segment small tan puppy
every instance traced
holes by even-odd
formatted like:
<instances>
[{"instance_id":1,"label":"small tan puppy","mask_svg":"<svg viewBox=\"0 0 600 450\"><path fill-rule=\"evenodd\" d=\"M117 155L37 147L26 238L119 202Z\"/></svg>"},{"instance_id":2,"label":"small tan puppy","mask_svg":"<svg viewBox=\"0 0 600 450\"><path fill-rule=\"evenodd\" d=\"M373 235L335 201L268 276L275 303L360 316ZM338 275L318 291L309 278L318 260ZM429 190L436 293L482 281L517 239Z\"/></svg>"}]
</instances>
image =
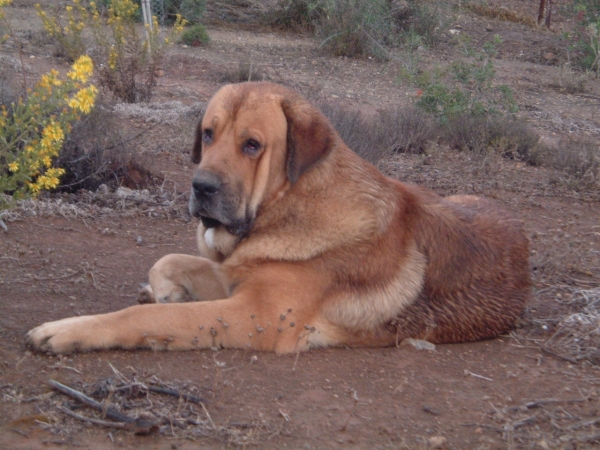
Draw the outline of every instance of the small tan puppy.
<instances>
[{"instance_id":1,"label":"small tan puppy","mask_svg":"<svg viewBox=\"0 0 600 450\"><path fill-rule=\"evenodd\" d=\"M202 257L167 255L150 270L150 286L146 291L146 300L158 303L138 305L108 314L70 318L44 324L30 331L27 339L34 348L56 353L117 347L179 350L211 347L250 348L286 353L326 346L389 346L409 337L425 339L435 343L449 343L491 338L512 328L530 294L528 243L520 222L492 202L473 196L441 197L428 190L387 178L348 148L324 116L296 92L267 82L224 86L212 99L197 130L192 156L196 164L189 207L191 214L202 220L198 241ZM187 297L198 301L178 303Z\"/></svg>"}]
</instances>

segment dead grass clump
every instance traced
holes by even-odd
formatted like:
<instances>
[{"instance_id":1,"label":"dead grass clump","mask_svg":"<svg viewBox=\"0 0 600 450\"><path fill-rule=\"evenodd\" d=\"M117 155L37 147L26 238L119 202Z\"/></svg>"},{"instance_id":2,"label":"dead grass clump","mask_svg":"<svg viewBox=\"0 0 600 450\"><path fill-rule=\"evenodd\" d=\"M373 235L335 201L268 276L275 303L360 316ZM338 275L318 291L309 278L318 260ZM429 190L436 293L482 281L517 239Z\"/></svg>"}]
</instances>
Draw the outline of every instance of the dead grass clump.
<instances>
[{"instance_id":1,"label":"dead grass clump","mask_svg":"<svg viewBox=\"0 0 600 450\"><path fill-rule=\"evenodd\" d=\"M252 81L268 81L269 77L262 71L260 67L255 65L250 61L240 61L237 66L226 69L218 73L218 81L222 83L238 83Z\"/></svg>"},{"instance_id":2,"label":"dead grass clump","mask_svg":"<svg viewBox=\"0 0 600 450\"><path fill-rule=\"evenodd\" d=\"M390 151L399 153L420 154L425 153L428 142L435 138L437 134L437 128L431 117L421 109L413 106L401 107L391 110L380 110L375 120L384 147Z\"/></svg>"},{"instance_id":3,"label":"dead grass clump","mask_svg":"<svg viewBox=\"0 0 600 450\"><path fill-rule=\"evenodd\" d=\"M504 157L528 161L539 140L539 136L521 121L509 117L465 114L452 118L444 127L444 139L450 147L462 151L470 151L481 154L492 151Z\"/></svg>"},{"instance_id":4,"label":"dead grass clump","mask_svg":"<svg viewBox=\"0 0 600 450\"><path fill-rule=\"evenodd\" d=\"M463 6L478 15L483 17L517 23L536 28L538 27L536 20L532 17L522 15L505 7L493 5L474 3L468 3Z\"/></svg>"},{"instance_id":5,"label":"dead grass clump","mask_svg":"<svg viewBox=\"0 0 600 450\"><path fill-rule=\"evenodd\" d=\"M65 142L57 161L58 166L64 168L66 172L61 179L60 191L74 192L80 189L95 191L102 184L114 187L122 186L139 189L148 187L160 183L161 179L151 171L145 162L135 153L129 143L119 131L119 127L115 116L108 105L98 105L91 113L75 125Z\"/></svg>"},{"instance_id":6,"label":"dead grass clump","mask_svg":"<svg viewBox=\"0 0 600 450\"><path fill-rule=\"evenodd\" d=\"M539 146L533 154L533 160L536 165L550 167L558 170L566 177L556 182L565 182L575 188L578 189L600 188L600 147L596 141L589 137L579 137L565 136L559 141L558 145L554 147L548 146Z\"/></svg>"},{"instance_id":7,"label":"dead grass clump","mask_svg":"<svg viewBox=\"0 0 600 450\"><path fill-rule=\"evenodd\" d=\"M356 153L364 159L375 164L387 153L387 149L379 145L377 141L377 135L367 119L363 115L359 109L355 108L345 108L338 103L325 100L317 101L317 107L325 114L339 134L344 142Z\"/></svg>"},{"instance_id":8,"label":"dead grass clump","mask_svg":"<svg viewBox=\"0 0 600 450\"><path fill-rule=\"evenodd\" d=\"M303 0L280 0L276 9L265 16L266 23L284 28L312 32L321 42L320 48L330 55L351 57L361 55L368 55L384 60L389 59L389 48L400 44L406 40L422 42L431 45L435 43L446 27L449 9L447 3L439 0L398 2L387 0L333 0L323 1Z\"/></svg>"},{"instance_id":9,"label":"dead grass clump","mask_svg":"<svg viewBox=\"0 0 600 450\"><path fill-rule=\"evenodd\" d=\"M576 361L587 360L596 365L600 365L600 288L586 289L575 289L568 300L563 300L570 309L576 311L566 317L559 323L555 332L546 342L544 347L567 359Z\"/></svg>"},{"instance_id":10,"label":"dead grass clump","mask_svg":"<svg viewBox=\"0 0 600 450\"><path fill-rule=\"evenodd\" d=\"M583 72L575 72L567 65L563 65L559 69L552 82L550 82L548 86L560 92L569 94L582 93L586 91L586 85L589 78L588 73Z\"/></svg>"},{"instance_id":11,"label":"dead grass clump","mask_svg":"<svg viewBox=\"0 0 600 450\"><path fill-rule=\"evenodd\" d=\"M418 154L424 153L428 142L435 133L435 126L427 114L413 107L401 107L391 110L380 110L374 117L365 117L359 109L345 108L338 103L322 100L317 103L321 111L326 115L347 145L360 156L373 164L377 164L380 160L394 152Z\"/></svg>"},{"instance_id":12,"label":"dead grass clump","mask_svg":"<svg viewBox=\"0 0 600 450\"><path fill-rule=\"evenodd\" d=\"M325 10L323 6L317 3L312 4L308 1L304 0L278 0L276 8L270 9L265 13L264 21L273 26L284 29L303 32L306 31L314 31L316 21L323 15Z\"/></svg>"},{"instance_id":13,"label":"dead grass clump","mask_svg":"<svg viewBox=\"0 0 600 450\"><path fill-rule=\"evenodd\" d=\"M171 101L167 102L148 102L132 104L128 103L117 103L111 110L121 118L134 119L140 119L148 123L175 125L179 124L186 119L198 119L203 116L205 103L194 103L190 105L186 105L179 101Z\"/></svg>"}]
</instances>

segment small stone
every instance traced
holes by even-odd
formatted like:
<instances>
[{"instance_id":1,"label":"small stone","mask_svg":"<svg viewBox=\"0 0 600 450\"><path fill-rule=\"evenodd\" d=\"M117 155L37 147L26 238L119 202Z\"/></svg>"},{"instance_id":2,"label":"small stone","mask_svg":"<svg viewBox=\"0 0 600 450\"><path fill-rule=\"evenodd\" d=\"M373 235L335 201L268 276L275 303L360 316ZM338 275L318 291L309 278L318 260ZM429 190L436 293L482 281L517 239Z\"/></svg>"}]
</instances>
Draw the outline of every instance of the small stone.
<instances>
[{"instance_id":1,"label":"small stone","mask_svg":"<svg viewBox=\"0 0 600 450\"><path fill-rule=\"evenodd\" d=\"M437 346L427 341L418 339L408 338L402 341L399 346L400 348L404 348L418 350L424 350L435 351Z\"/></svg>"},{"instance_id":2,"label":"small stone","mask_svg":"<svg viewBox=\"0 0 600 450\"><path fill-rule=\"evenodd\" d=\"M544 450L550 450L550 447L546 440L542 439L542 440L537 442L537 446Z\"/></svg>"},{"instance_id":3,"label":"small stone","mask_svg":"<svg viewBox=\"0 0 600 450\"><path fill-rule=\"evenodd\" d=\"M138 246L142 245L143 240L141 236L137 236L136 239L136 243Z\"/></svg>"},{"instance_id":4,"label":"small stone","mask_svg":"<svg viewBox=\"0 0 600 450\"><path fill-rule=\"evenodd\" d=\"M110 193L110 188L105 184L101 184L97 189L97 191L95 192L105 195Z\"/></svg>"},{"instance_id":5,"label":"small stone","mask_svg":"<svg viewBox=\"0 0 600 450\"><path fill-rule=\"evenodd\" d=\"M445 437L441 436L433 436L428 439L430 445L435 449L443 449L447 447L447 440Z\"/></svg>"}]
</instances>

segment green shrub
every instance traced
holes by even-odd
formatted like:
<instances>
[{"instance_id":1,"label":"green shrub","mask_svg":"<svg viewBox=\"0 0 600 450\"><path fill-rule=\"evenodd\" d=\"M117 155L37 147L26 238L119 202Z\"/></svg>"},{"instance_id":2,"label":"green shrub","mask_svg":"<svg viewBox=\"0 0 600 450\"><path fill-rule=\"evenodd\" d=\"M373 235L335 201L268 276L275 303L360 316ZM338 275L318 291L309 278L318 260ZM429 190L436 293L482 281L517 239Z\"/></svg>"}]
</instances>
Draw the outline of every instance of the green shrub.
<instances>
[{"instance_id":1,"label":"green shrub","mask_svg":"<svg viewBox=\"0 0 600 450\"><path fill-rule=\"evenodd\" d=\"M492 82L495 76L495 71L492 59L496 52L496 47L501 41L498 35L493 40L485 43L480 51L473 50L464 42L466 53L471 57L456 61L448 66L431 71L421 70L417 67L413 67L409 70L405 70L400 77L419 88L415 104L444 123L456 116L461 116L466 114L479 115L496 115L513 114L517 112L517 106L512 91L509 86L504 85L494 86Z\"/></svg>"},{"instance_id":2,"label":"green shrub","mask_svg":"<svg viewBox=\"0 0 600 450\"><path fill-rule=\"evenodd\" d=\"M413 0L406 3L406 5L393 8L392 13L396 26L402 36L403 43L414 41L417 35L423 44L434 45L445 30L452 17L450 13L448 2L438 1L423 1Z\"/></svg>"},{"instance_id":3,"label":"green shrub","mask_svg":"<svg viewBox=\"0 0 600 450\"><path fill-rule=\"evenodd\" d=\"M427 2L412 0L399 5L389 0L280 0L276 11L267 19L270 23L288 28L311 30L321 42L321 47L329 53L338 56L370 55L382 59L389 59L389 47L398 45L407 40L414 41L416 36L422 44L432 44L443 31L445 26L444 19L447 15L448 9L443 1L433 1Z\"/></svg>"},{"instance_id":4,"label":"green shrub","mask_svg":"<svg viewBox=\"0 0 600 450\"><path fill-rule=\"evenodd\" d=\"M336 56L372 55L382 59L387 59L387 51L384 45L393 43L395 39L394 32L394 24L390 12L390 3L385 0L330 0L326 6L327 14L321 17L317 22L315 32L316 36L321 40L321 48Z\"/></svg>"},{"instance_id":5,"label":"green shrub","mask_svg":"<svg viewBox=\"0 0 600 450\"><path fill-rule=\"evenodd\" d=\"M567 11L573 18L571 32L563 34L571 44L569 49L573 59L576 64L585 69L595 71L597 77L600 77L600 0L575 0L566 6Z\"/></svg>"},{"instance_id":6,"label":"green shrub","mask_svg":"<svg viewBox=\"0 0 600 450\"><path fill-rule=\"evenodd\" d=\"M203 24L196 24L185 28L181 35L181 42L187 45L194 46L199 46L207 44L211 40L206 29Z\"/></svg>"},{"instance_id":7,"label":"green shrub","mask_svg":"<svg viewBox=\"0 0 600 450\"><path fill-rule=\"evenodd\" d=\"M199 24L203 17L206 5L206 0L165 0L164 2L165 18L167 22L175 22L178 14L187 21L192 24Z\"/></svg>"}]
</instances>

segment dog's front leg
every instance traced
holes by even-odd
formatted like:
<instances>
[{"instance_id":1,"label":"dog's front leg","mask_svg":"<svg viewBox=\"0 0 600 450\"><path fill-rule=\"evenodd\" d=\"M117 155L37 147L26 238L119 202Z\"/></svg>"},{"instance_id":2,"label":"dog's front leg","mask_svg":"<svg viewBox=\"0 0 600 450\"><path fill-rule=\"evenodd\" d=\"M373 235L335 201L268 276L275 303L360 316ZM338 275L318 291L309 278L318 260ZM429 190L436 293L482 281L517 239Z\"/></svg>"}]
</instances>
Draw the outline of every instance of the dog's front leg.
<instances>
[{"instance_id":1,"label":"dog's front leg","mask_svg":"<svg viewBox=\"0 0 600 450\"><path fill-rule=\"evenodd\" d=\"M91 316L73 317L44 324L28 332L28 342L36 349L57 354L111 348L149 348L163 350L187 350L201 348L248 348L286 353L306 349L310 319L294 312L293 306L282 307L266 302L254 302L241 294L228 299L205 302L138 305L116 312Z\"/></svg>"},{"instance_id":2,"label":"dog's front leg","mask_svg":"<svg viewBox=\"0 0 600 450\"><path fill-rule=\"evenodd\" d=\"M138 302L143 303L175 303L189 300L200 301L222 299L228 297L228 292L226 279L220 268L220 264L203 257L198 257L182 254L171 254L165 256L155 263L149 273L149 285L141 290Z\"/></svg>"}]
</instances>

